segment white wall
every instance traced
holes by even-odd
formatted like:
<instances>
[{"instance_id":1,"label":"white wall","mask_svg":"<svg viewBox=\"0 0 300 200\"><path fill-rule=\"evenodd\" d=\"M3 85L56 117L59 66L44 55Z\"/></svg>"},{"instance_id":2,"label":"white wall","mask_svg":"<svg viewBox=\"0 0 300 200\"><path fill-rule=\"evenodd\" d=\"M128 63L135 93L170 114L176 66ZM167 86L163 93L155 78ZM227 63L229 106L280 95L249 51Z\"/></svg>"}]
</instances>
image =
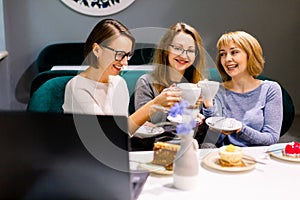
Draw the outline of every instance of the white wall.
<instances>
[{"instance_id":1,"label":"white wall","mask_svg":"<svg viewBox=\"0 0 300 200\"><path fill-rule=\"evenodd\" d=\"M300 0L253 0L249 1L237 0L202 0L198 1L192 0L174 0L170 1L154 0L137 0L124 11L108 17L116 18L132 29L144 27L156 27L165 28L178 21L184 21L196 27L204 39L207 50L214 59L216 55L215 44L219 36L227 30L245 30L258 38L262 45L264 50L266 61L265 75L277 80L286 87L292 96L298 113L300 113L300 94L298 86L299 75L298 58L299 51L300 19L299 14ZM80 14L70 9L58 0L3 0L6 41L6 46L10 54L9 58L10 78L12 89L11 93L12 97L11 109L25 109L29 89L28 81L35 72L32 65L40 50L47 44L59 42L84 41L92 28L102 17L93 17Z\"/></svg>"}]
</instances>

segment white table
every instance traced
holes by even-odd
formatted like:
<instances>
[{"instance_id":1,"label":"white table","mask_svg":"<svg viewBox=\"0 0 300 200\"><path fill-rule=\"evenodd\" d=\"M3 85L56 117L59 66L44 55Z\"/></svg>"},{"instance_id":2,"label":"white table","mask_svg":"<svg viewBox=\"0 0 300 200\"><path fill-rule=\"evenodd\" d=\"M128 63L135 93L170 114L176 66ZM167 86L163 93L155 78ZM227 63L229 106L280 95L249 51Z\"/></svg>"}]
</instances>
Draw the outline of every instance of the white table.
<instances>
[{"instance_id":1,"label":"white table","mask_svg":"<svg viewBox=\"0 0 300 200\"><path fill-rule=\"evenodd\" d=\"M194 199L201 200L208 199L229 200L242 199L240 200L268 199L273 200L296 199L300 199L300 162L290 162L271 157L266 156L265 151L268 147L245 147L244 150L245 154L250 155L256 159L265 162L265 166L257 163L255 169L243 172L224 172L209 168L201 163L199 174L199 180L198 185L195 190L188 191L184 191L173 188L172 184L173 180L172 175L156 175L151 173L144 186L143 190L138 199L141 200L164 200L168 199L173 200L180 199L189 200ZM130 160L144 162L150 162L153 158L153 151L143 152L130 152ZM211 150L205 151L200 149L199 154L200 162ZM134 162L131 162L131 168L136 168L138 164Z\"/></svg>"}]
</instances>

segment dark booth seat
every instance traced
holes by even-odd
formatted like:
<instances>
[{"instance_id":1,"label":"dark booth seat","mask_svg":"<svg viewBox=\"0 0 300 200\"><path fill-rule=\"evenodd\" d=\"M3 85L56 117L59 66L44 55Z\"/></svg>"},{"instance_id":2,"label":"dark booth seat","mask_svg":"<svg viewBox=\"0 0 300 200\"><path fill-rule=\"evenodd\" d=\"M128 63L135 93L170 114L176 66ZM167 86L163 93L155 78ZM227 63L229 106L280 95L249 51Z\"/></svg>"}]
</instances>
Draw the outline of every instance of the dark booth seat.
<instances>
[{"instance_id":1,"label":"dark booth seat","mask_svg":"<svg viewBox=\"0 0 300 200\"><path fill-rule=\"evenodd\" d=\"M61 43L51 44L42 49L38 56L36 60L36 64L39 73L46 71L51 70L52 67L58 65L80 65L83 63L84 59L84 43Z\"/></svg>"},{"instance_id":2,"label":"dark booth seat","mask_svg":"<svg viewBox=\"0 0 300 200\"><path fill-rule=\"evenodd\" d=\"M36 77L33 83L31 88L32 96L29 102L27 109L28 111L49 112L63 112L61 107L63 103L64 99L64 94L65 86L68 80L69 80L79 72L77 71L68 70L66 71L50 71L42 73ZM295 114L295 110L293 101L287 90L280 84L282 90L283 106L283 119L281 131L281 136L285 134L290 128L293 122ZM131 98L129 108L129 113L133 113L135 109L134 108L134 90L137 79L143 74L151 72L146 70L139 70L135 71L125 71L120 74L126 80L129 91ZM221 79L215 68L209 69L209 74L210 80L220 81ZM263 76L257 77L262 80L273 80L269 78L264 76Z\"/></svg>"}]
</instances>

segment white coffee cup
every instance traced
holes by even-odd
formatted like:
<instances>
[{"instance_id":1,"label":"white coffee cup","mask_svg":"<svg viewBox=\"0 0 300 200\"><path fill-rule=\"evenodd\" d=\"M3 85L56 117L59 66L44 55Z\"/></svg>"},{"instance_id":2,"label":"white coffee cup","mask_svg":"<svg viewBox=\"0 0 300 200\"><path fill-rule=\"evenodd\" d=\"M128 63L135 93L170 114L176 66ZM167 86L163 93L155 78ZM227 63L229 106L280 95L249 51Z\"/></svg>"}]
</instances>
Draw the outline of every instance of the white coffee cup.
<instances>
[{"instance_id":1,"label":"white coffee cup","mask_svg":"<svg viewBox=\"0 0 300 200\"><path fill-rule=\"evenodd\" d=\"M201 88L196 85L198 84L190 83L181 83L177 84L177 86L182 92L182 99L183 99L189 102L190 105L195 105L201 94Z\"/></svg>"},{"instance_id":2,"label":"white coffee cup","mask_svg":"<svg viewBox=\"0 0 300 200\"><path fill-rule=\"evenodd\" d=\"M205 100L212 100L215 96L219 88L219 84L221 83L215 81L211 81L204 79L206 80L200 81L197 83L198 87L202 88L201 89L202 98Z\"/></svg>"}]
</instances>

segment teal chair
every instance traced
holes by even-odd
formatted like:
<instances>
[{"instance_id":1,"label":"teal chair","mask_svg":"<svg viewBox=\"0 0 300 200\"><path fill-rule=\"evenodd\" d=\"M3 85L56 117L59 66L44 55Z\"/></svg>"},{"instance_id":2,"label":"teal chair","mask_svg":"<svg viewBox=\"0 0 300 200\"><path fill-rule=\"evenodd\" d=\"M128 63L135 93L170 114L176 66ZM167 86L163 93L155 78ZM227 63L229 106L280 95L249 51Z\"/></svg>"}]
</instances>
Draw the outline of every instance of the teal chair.
<instances>
[{"instance_id":1,"label":"teal chair","mask_svg":"<svg viewBox=\"0 0 300 200\"><path fill-rule=\"evenodd\" d=\"M79 73L75 70L56 70L54 71L46 71L39 74L34 79L31 86L30 94L31 98L27 107L27 111L34 112L63 112L63 109L61 107L64 101L64 92L66 83L73 77ZM139 77L144 74L151 72L148 70L123 70L120 74L126 81L130 97L129 113L131 114L135 111L134 106L134 92L136 83Z\"/></svg>"},{"instance_id":2,"label":"teal chair","mask_svg":"<svg viewBox=\"0 0 300 200\"><path fill-rule=\"evenodd\" d=\"M63 106L64 101L64 97L65 87L67 83L74 76L63 76L59 77L56 77L51 79L47 81L38 88L33 94L31 98L27 107L27 111L30 112L47 112L52 113L50 112L59 113L63 113L62 104Z\"/></svg>"},{"instance_id":3,"label":"teal chair","mask_svg":"<svg viewBox=\"0 0 300 200\"><path fill-rule=\"evenodd\" d=\"M51 71L45 71L38 74L33 80L31 84L30 93L30 98L33 94L33 93L47 81L54 78L64 76L73 76L77 75L80 71L76 70L55 70Z\"/></svg>"},{"instance_id":4,"label":"teal chair","mask_svg":"<svg viewBox=\"0 0 300 200\"><path fill-rule=\"evenodd\" d=\"M222 79L217 69L218 68L209 68L208 79L212 81L222 82Z\"/></svg>"}]
</instances>

